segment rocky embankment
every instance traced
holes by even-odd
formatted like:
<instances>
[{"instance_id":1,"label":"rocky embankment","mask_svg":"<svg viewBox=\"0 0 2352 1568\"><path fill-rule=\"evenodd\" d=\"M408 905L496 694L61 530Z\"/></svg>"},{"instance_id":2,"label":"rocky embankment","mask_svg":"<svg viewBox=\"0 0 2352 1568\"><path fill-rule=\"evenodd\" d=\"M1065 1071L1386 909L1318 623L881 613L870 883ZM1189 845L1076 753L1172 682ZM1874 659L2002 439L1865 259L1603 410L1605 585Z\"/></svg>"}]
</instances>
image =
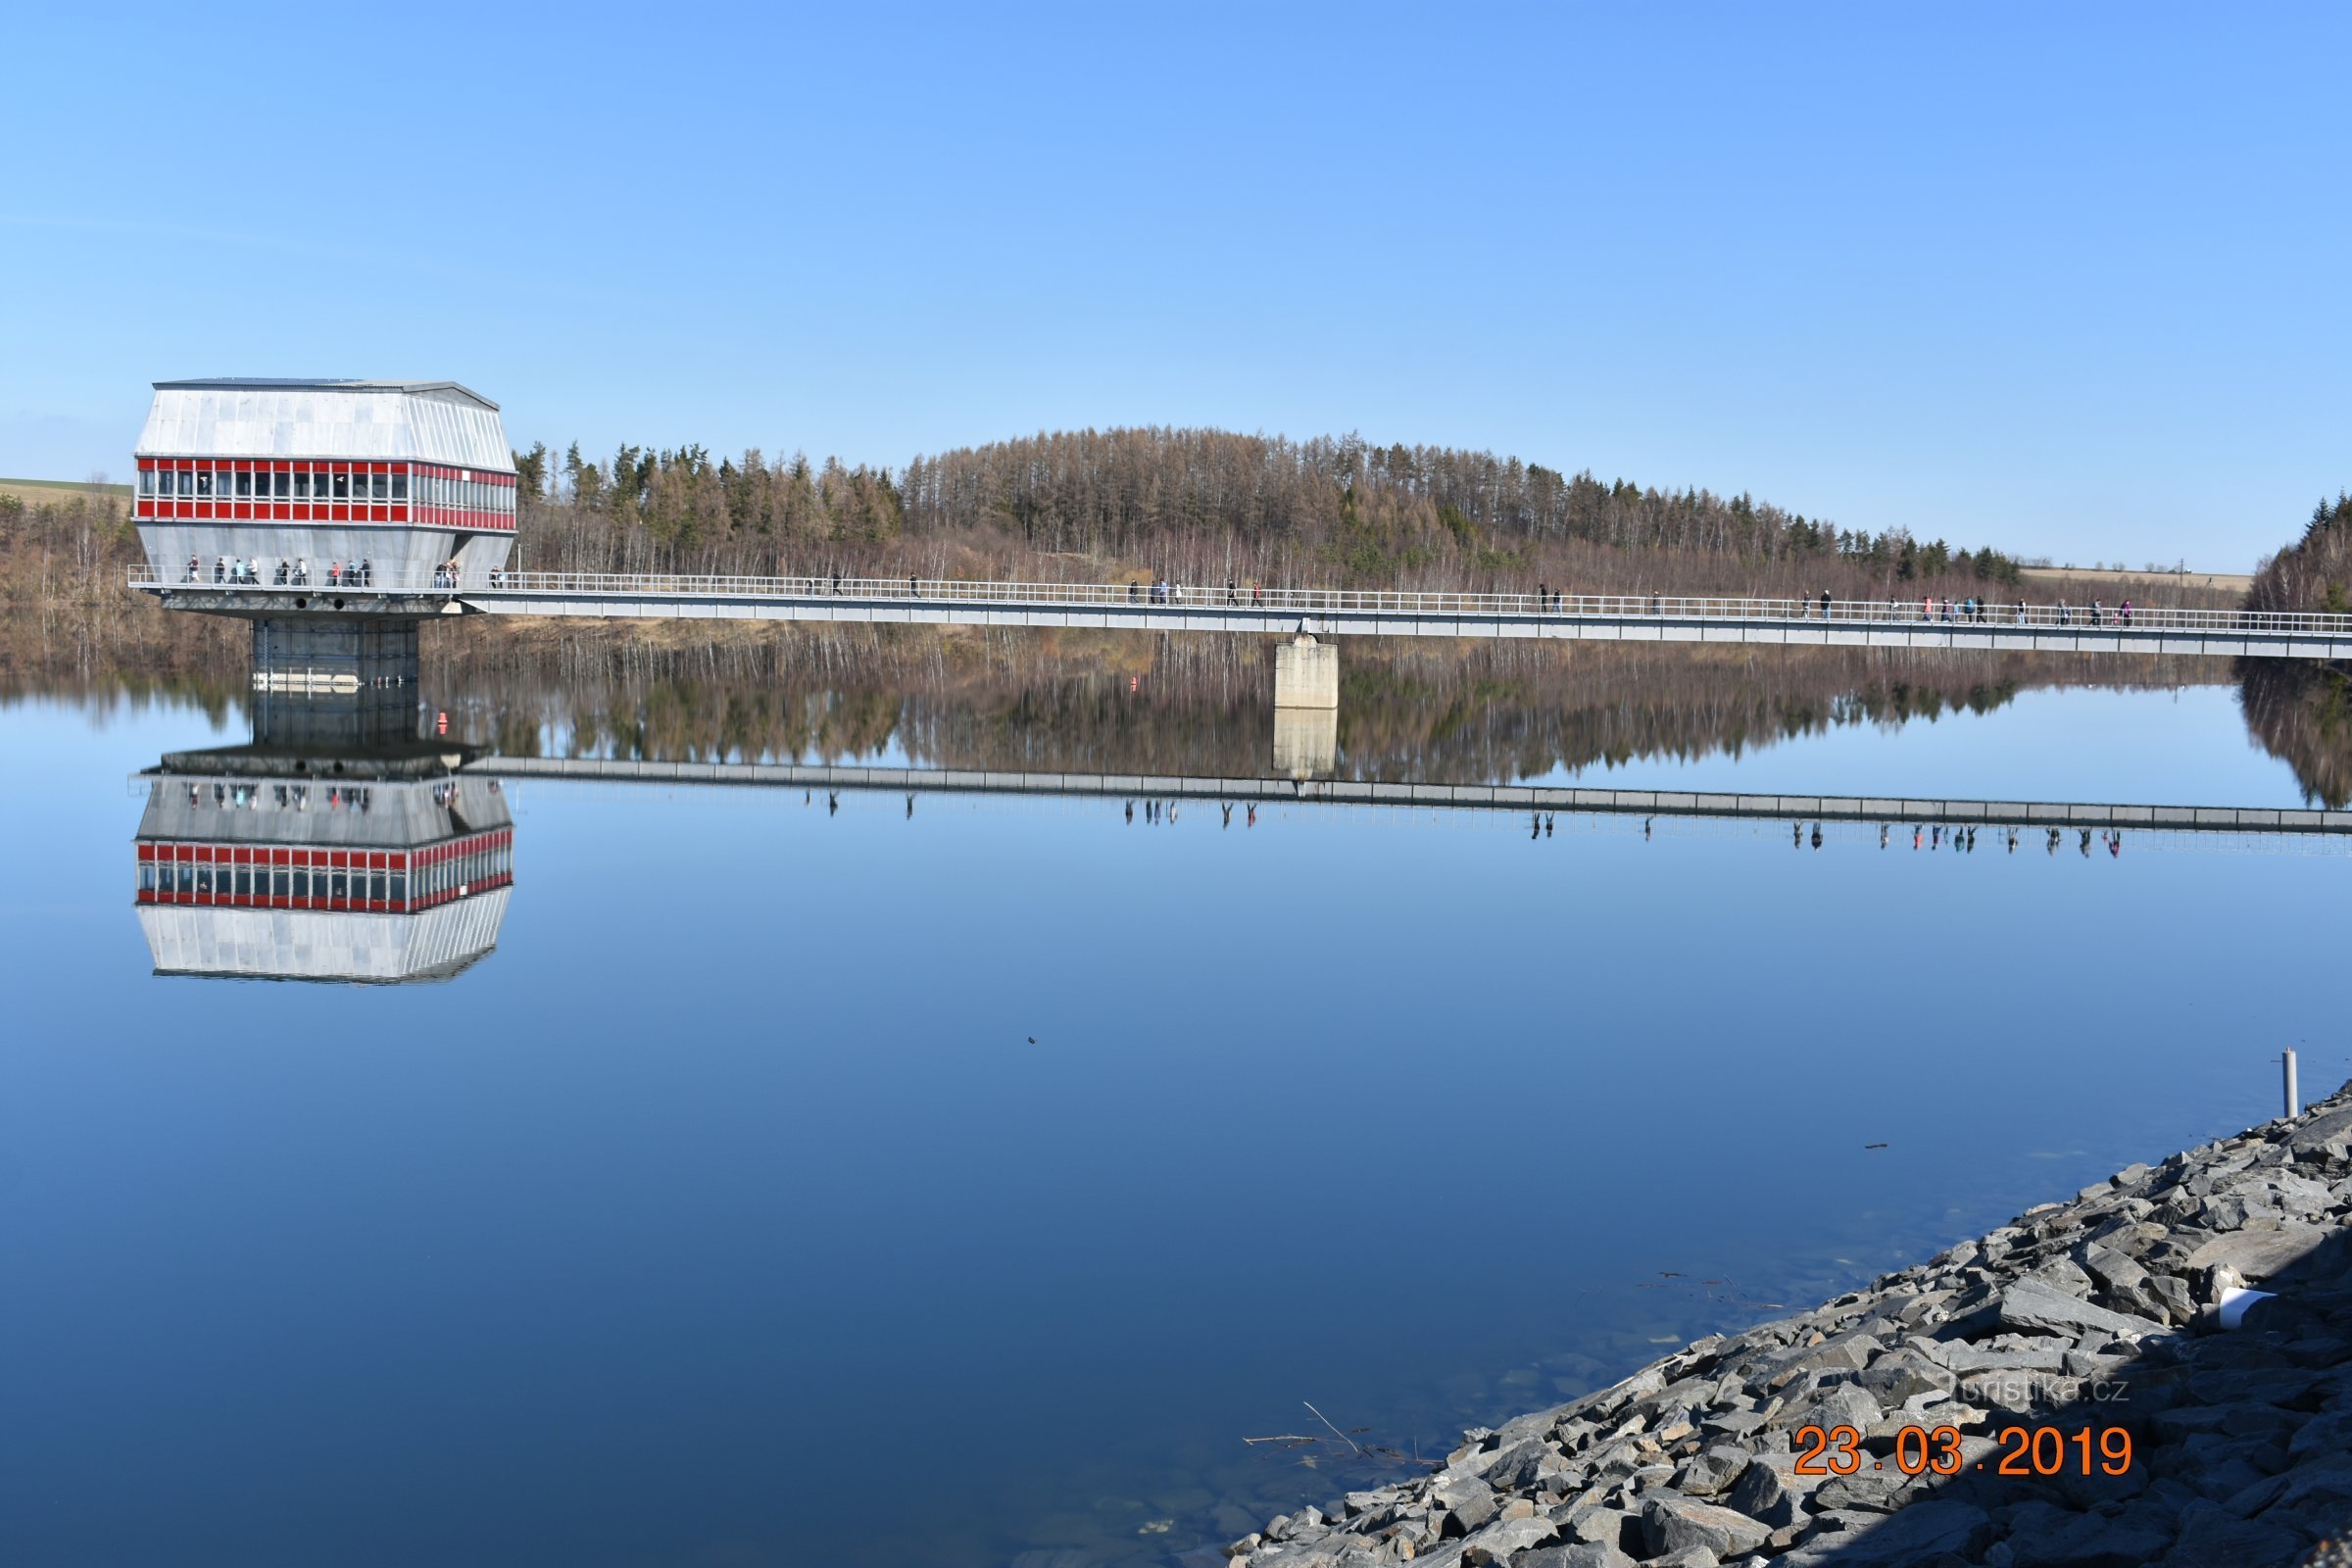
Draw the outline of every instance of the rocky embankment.
<instances>
[{"instance_id":1,"label":"rocky embankment","mask_svg":"<svg viewBox=\"0 0 2352 1568\"><path fill-rule=\"evenodd\" d=\"M2114 1177L1812 1312L1690 1345L1611 1388L1471 1434L1436 1473L1280 1518L1227 1549L1247 1568L1343 1568L1402 1562L1547 1568L1742 1564L1960 1568L2237 1568L2351 1560L2331 1538L2352 1516L2352 1084L2311 1110Z\"/></svg>"}]
</instances>

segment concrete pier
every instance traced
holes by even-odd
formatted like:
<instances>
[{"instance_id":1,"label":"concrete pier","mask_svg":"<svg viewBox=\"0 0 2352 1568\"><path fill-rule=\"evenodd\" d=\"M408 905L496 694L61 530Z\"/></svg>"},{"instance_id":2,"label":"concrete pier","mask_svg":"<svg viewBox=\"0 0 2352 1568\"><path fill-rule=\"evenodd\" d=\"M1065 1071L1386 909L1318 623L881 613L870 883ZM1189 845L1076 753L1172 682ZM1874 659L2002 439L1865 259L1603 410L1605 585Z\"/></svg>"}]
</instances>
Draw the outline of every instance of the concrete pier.
<instances>
[{"instance_id":1,"label":"concrete pier","mask_svg":"<svg viewBox=\"0 0 2352 1568\"><path fill-rule=\"evenodd\" d=\"M1336 710L1339 704L1339 651L1335 644L1318 643L1314 637L1304 632L1277 648L1275 666L1275 703L1278 710L1286 708Z\"/></svg>"},{"instance_id":2,"label":"concrete pier","mask_svg":"<svg viewBox=\"0 0 2352 1568\"><path fill-rule=\"evenodd\" d=\"M1301 783L1332 772L1337 765L1337 708L1277 707L1273 712L1272 766L1276 774Z\"/></svg>"},{"instance_id":3,"label":"concrete pier","mask_svg":"<svg viewBox=\"0 0 2352 1568\"><path fill-rule=\"evenodd\" d=\"M253 710L257 740L295 746L366 746L413 738L418 696L418 621L399 616L264 616L253 620L252 661Z\"/></svg>"}]
</instances>

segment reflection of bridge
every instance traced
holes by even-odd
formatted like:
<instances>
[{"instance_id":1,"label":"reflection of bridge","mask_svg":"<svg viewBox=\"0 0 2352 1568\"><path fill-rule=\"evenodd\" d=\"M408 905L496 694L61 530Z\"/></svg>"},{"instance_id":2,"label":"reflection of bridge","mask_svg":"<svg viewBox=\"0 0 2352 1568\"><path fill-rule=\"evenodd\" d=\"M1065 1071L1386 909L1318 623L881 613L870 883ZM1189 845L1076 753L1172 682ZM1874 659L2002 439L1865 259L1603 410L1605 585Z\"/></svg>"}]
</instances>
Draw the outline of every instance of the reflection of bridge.
<instances>
[{"instance_id":1,"label":"reflection of bridge","mask_svg":"<svg viewBox=\"0 0 2352 1568\"><path fill-rule=\"evenodd\" d=\"M470 612L549 616L767 620L830 623L1006 626L1405 637L1600 640L1605 641L2324 659L2352 658L2352 616L2135 608L2127 621L2114 606L1985 604L1976 611L1914 600L1831 601L1645 595L1573 595L895 579L498 572L466 577L461 586L370 580L367 587L189 583L141 567L130 581L171 607L255 616L364 614L403 618Z\"/></svg>"},{"instance_id":2,"label":"reflection of bridge","mask_svg":"<svg viewBox=\"0 0 2352 1568\"><path fill-rule=\"evenodd\" d=\"M950 794L1048 796L1360 806L1519 812L1560 812L1650 817L2088 829L2125 829L2222 834L2352 835L2352 811L2310 809L1730 793L1525 785L1421 784L1320 779L1229 778L1135 773L1085 773L776 763L679 762L627 760L488 757L469 764L466 771L505 778Z\"/></svg>"}]
</instances>

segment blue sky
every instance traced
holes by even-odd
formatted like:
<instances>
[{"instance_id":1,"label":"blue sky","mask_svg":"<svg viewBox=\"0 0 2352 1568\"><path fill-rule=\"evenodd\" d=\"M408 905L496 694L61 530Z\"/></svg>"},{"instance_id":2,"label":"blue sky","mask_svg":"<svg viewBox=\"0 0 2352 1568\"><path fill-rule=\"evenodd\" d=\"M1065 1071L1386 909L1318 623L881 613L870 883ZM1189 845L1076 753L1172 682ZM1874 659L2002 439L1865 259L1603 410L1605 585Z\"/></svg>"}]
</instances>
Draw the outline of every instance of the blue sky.
<instances>
[{"instance_id":1,"label":"blue sky","mask_svg":"<svg viewBox=\"0 0 2352 1568\"><path fill-rule=\"evenodd\" d=\"M1490 447L1560 467L1766 497L1810 514L2075 560L2129 558L2238 570L2293 533L2319 494L2352 483L2351 142L2336 83L2352 33L2343 8L1491 7L447 8L410 7L29 8L10 20L10 89L0 110L0 473L71 477L124 469L152 380L199 373L454 376L504 404L512 439L795 450L898 466L916 452L1050 427L1164 421Z\"/></svg>"}]
</instances>

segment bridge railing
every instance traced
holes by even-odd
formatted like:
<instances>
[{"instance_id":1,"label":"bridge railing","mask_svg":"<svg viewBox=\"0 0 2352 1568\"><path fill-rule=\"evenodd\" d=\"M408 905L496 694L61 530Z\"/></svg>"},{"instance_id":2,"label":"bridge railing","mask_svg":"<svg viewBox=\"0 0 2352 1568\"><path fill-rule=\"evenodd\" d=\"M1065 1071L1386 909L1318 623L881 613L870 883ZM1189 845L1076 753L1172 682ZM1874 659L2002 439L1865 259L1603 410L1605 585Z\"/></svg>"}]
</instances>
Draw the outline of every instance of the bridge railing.
<instances>
[{"instance_id":1,"label":"bridge railing","mask_svg":"<svg viewBox=\"0 0 2352 1568\"><path fill-rule=\"evenodd\" d=\"M1839 600L1650 594L1581 594L1367 590L1206 584L1127 584L796 575L775 576L466 570L457 581L438 573L413 581L314 562L306 568L265 564L252 580L214 563L191 574L132 567L130 587L152 591L188 587L241 594L302 590L379 595L465 597L684 598L848 601L878 605L943 604L963 607L1168 610L1204 613L1226 611L1304 618L1368 615L1386 618L1520 617L1532 620L1597 619L1761 621L1864 626L1914 625L1939 630L2019 628L2217 632L2352 637L2352 614L2260 612L2067 601L1887 599Z\"/></svg>"}]
</instances>

